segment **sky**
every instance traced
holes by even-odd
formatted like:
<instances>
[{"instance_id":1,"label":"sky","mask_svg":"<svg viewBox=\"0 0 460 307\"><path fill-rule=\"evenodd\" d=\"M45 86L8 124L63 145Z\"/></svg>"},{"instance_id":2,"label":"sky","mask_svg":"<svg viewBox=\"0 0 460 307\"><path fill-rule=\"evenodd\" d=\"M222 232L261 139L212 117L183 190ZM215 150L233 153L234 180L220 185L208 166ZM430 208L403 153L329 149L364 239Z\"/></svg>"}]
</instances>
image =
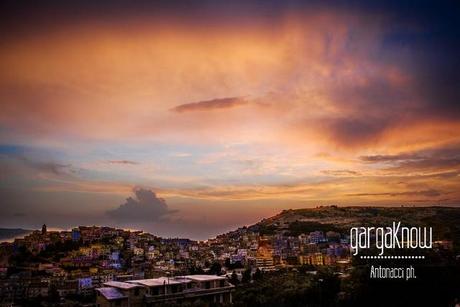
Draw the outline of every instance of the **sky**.
<instances>
[{"instance_id":1,"label":"sky","mask_svg":"<svg viewBox=\"0 0 460 307\"><path fill-rule=\"evenodd\" d=\"M144 230L167 237L175 236L204 239L275 214L284 209L331 205L415 206L460 205L460 4L454 1L320 1L104 1L1 1L0 11L0 227L39 228L44 222L50 227L65 229L79 225L107 225Z\"/></svg>"}]
</instances>

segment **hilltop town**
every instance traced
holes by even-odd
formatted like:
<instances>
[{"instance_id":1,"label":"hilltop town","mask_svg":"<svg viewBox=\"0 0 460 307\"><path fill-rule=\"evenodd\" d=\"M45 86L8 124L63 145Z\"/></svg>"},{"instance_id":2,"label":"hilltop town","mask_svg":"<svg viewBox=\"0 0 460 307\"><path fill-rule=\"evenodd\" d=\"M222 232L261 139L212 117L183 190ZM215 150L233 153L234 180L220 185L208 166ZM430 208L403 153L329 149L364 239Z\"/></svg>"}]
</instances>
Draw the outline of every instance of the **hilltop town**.
<instances>
[{"instance_id":1,"label":"hilltop town","mask_svg":"<svg viewBox=\"0 0 460 307\"><path fill-rule=\"evenodd\" d=\"M363 208L355 207L343 208L331 206L311 209L287 210L253 225L241 228L205 241L196 241L183 238L161 238L149 233L97 226L80 226L67 231L49 231L46 226L12 242L1 243L0 258L0 305L35 305L91 306L108 304L113 301L126 302L133 306L145 304L150 305L178 302L228 304L241 299L248 287L244 285L256 286L262 275L273 278L294 272L303 272L309 283L321 283L329 277L334 279L336 284L353 278L354 269L364 264L351 256L349 230L350 225L384 224L395 219L415 225L429 224L434 227L435 245L431 255L426 256L447 261L458 261L459 209L434 207L424 208Z\"/></svg>"}]
</instances>

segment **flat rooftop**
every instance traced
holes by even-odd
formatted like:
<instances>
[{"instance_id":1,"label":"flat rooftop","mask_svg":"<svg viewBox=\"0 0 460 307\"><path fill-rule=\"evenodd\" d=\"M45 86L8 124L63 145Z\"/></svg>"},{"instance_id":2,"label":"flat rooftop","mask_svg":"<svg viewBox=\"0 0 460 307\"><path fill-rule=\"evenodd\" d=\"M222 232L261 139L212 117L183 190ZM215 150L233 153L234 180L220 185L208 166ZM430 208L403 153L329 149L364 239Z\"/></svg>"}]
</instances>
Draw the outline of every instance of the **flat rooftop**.
<instances>
[{"instance_id":1,"label":"flat rooftop","mask_svg":"<svg viewBox=\"0 0 460 307\"><path fill-rule=\"evenodd\" d=\"M170 277L171 278L164 277L160 277L158 278L149 279L135 280L127 281L128 283L141 285L149 287L162 286L166 284L168 285L181 284L190 282L191 281L187 279Z\"/></svg>"},{"instance_id":2,"label":"flat rooftop","mask_svg":"<svg viewBox=\"0 0 460 307\"><path fill-rule=\"evenodd\" d=\"M127 298L119 289L111 287L105 287L101 288L97 288L96 290L108 300L115 300Z\"/></svg>"},{"instance_id":3,"label":"flat rooftop","mask_svg":"<svg viewBox=\"0 0 460 307\"><path fill-rule=\"evenodd\" d=\"M222 280L227 278L225 276L209 275L186 275L184 276L180 276L183 278L189 279L193 281L205 281Z\"/></svg>"},{"instance_id":4,"label":"flat rooftop","mask_svg":"<svg viewBox=\"0 0 460 307\"><path fill-rule=\"evenodd\" d=\"M133 280L123 281L125 282L117 281L111 281L104 283L105 286L110 287L126 290L138 287L155 287L167 285L187 284L193 281L198 282L210 281L219 280L224 280L227 278L224 276L210 275L206 275L191 275L171 277L163 277L148 279Z\"/></svg>"},{"instance_id":5,"label":"flat rooftop","mask_svg":"<svg viewBox=\"0 0 460 307\"><path fill-rule=\"evenodd\" d=\"M126 290L134 288L139 287L139 285L133 284L126 282L114 281L110 281L103 284L106 286L113 287L121 289L125 289Z\"/></svg>"}]
</instances>

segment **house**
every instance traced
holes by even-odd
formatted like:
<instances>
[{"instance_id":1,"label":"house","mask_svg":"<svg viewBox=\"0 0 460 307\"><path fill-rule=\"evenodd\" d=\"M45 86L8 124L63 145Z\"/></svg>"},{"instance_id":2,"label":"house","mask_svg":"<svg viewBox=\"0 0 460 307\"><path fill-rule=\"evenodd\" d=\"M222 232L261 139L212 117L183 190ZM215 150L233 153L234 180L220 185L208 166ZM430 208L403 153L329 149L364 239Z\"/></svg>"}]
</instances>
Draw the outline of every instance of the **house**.
<instances>
[{"instance_id":1,"label":"house","mask_svg":"<svg viewBox=\"0 0 460 307\"><path fill-rule=\"evenodd\" d=\"M213 303L231 303L234 286L228 282L226 277L214 275L185 275L187 276L164 277L149 279L131 280L122 282L118 281L112 281L104 283L104 287L96 289L97 293L97 306L103 307L116 306L150 306L163 305L169 303L192 303L199 302L205 305Z\"/></svg>"}]
</instances>

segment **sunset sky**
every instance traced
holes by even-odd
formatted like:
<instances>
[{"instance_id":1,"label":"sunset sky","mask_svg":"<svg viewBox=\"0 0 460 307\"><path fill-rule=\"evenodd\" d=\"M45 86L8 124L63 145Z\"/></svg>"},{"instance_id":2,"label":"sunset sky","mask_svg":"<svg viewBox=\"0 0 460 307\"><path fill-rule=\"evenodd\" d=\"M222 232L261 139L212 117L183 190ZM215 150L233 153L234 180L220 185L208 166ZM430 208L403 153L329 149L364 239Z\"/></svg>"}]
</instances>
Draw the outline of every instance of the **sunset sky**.
<instances>
[{"instance_id":1,"label":"sunset sky","mask_svg":"<svg viewBox=\"0 0 460 307\"><path fill-rule=\"evenodd\" d=\"M94 1L1 1L0 13L0 227L36 228L45 222L49 227L66 228L82 224L109 225L146 230L164 236L180 236L203 239L274 214L284 209L333 204L344 205L459 205L460 201L460 8L459 2L382 1L380 5L357 1Z\"/></svg>"}]
</instances>

